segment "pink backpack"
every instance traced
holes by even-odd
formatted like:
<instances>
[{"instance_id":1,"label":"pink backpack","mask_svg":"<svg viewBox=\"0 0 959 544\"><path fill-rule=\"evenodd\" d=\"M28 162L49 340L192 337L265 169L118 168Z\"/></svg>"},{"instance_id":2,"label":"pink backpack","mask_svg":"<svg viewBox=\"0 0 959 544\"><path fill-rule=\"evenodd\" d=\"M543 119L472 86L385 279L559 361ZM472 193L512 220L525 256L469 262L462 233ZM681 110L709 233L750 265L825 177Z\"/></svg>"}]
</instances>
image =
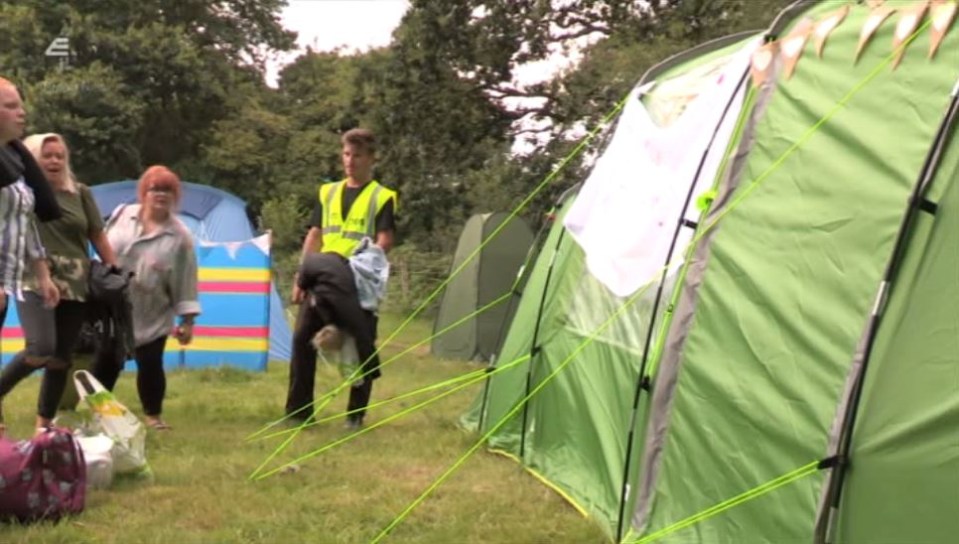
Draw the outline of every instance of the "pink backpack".
<instances>
[{"instance_id":1,"label":"pink backpack","mask_svg":"<svg viewBox=\"0 0 959 544\"><path fill-rule=\"evenodd\" d=\"M35 436L32 440L14 441L0 437L0 518L13 519L23 522L43 519L48 520L57 519L64 515L82 512L85 503L86 481L86 468L81 448L71 433L63 429L52 429Z\"/></svg>"}]
</instances>

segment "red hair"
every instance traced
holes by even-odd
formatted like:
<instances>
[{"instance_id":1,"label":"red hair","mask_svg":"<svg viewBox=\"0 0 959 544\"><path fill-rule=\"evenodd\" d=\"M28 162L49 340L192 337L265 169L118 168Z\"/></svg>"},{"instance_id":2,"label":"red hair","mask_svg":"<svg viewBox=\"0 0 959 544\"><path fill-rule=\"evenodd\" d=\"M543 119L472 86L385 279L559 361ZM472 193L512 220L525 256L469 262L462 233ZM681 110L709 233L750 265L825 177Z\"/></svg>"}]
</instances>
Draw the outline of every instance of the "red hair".
<instances>
[{"instance_id":1,"label":"red hair","mask_svg":"<svg viewBox=\"0 0 959 544\"><path fill-rule=\"evenodd\" d=\"M155 165L148 168L142 175L139 180L137 190L138 197L140 202L144 202L148 189L155 187L161 187L168 188L172 191L175 202L179 202L181 194L181 182L179 177L167 167L160 165Z\"/></svg>"}]
</instances>

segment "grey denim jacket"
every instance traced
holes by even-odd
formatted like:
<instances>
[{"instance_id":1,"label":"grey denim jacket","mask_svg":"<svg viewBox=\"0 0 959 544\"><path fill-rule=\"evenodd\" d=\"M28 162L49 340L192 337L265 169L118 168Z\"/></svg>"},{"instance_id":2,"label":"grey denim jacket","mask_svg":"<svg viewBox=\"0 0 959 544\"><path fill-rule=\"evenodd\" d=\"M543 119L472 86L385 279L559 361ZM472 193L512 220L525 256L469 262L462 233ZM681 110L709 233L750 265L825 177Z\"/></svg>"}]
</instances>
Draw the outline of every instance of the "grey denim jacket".
<instances>
[{"instance_id":1,"label":"grey denim jacket","mask_svg":"<svg viewBox=\"0 0 959 544\"><path fill-rule=\"evenodd\" d=\"M131 282L129 294L132 305L135 342L138 347L171 333L175 316L199 314L201 309L198 299L198 267L191 234L184 224L174 216L161 228L147 235L143 234L143 226L139 216L140 204L129 204L115 210L106 226L107 236L116 253L119 265L135 274Z\"/></svg>"}]
</instances>

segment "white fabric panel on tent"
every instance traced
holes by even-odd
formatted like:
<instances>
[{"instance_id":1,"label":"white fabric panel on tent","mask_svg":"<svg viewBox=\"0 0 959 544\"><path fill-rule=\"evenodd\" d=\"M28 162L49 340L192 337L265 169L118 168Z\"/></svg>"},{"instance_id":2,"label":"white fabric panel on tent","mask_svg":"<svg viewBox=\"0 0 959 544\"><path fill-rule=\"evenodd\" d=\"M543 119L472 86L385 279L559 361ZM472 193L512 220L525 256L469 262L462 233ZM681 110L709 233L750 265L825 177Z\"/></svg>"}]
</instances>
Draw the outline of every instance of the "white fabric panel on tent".
<instances>
[{"instance_id":1,"label":"white fabric panel on tent","mask_svg":"<svg viewBox=\"0 0 959 544\"><path fill-rule=\"evenodd\" d=\"M699 91L690 96L693 85L662 85L662 93L672 94L673 110L656 118L673 118L669 126L659 126L641 99L647 87L634 89L607 148L596 164L564 221L566 227L585 253L588 270L617 296L625 297L658 277L666 260L678 219L704 153L710 149L693 189L693 200L711 187L740 112L746 86L738 84L748 69L751 55L760 44L758 40L749 43L735 54L707 65L699 73ZM693 235L690 229L682 229L670 265L673 270L681 264L683 251ZM693 202L685 215L694 222L700 214ZM714 142L710 147L713 130L702 130L721 123ZM661 91L653 86L652 95ZM670 99L659 100L666 105Z\"/></svg>"}]
</instances>

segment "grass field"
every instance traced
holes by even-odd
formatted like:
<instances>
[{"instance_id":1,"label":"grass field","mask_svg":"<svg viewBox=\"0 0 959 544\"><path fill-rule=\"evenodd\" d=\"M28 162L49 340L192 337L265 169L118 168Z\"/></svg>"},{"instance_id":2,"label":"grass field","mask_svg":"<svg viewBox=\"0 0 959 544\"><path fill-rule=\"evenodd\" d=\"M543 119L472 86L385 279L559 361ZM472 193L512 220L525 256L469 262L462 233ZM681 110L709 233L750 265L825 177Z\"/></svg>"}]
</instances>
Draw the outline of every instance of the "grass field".
<instances>
[{"instance_id":1,"label":"grass field","mask_svg":"<svg viewBox=\"0 0 959 544\"><path fill-rule=\"evenodd\" d=\"M220 369L169 373L165 417L175 430L149 434L147 455L155 474L154 482L118 480L111 489L89 494L85 513L56 524L0 525L0 543L52 543L111 542L122 543L302 542L369 543L478 440L459 429L456 421L480 390L477 384L302 462L294 468L254 482L247 478L287 436L249 442L245 438L281 415L288 373L285 364L271 364L266 374ZM479 450L393 529L383 542L410 543L607 543L601 530L511 460ZM384 368L384 377L376 382L372 402L385 400L477 369L476 365L434 360L423 345ZM39 380L32 377L20 385L3 403L10 434L14 437L30 436ZM269 466L274 468L350 434L339 417L306 430ZM430 324L416 320L383 350L386 359L428 336ZM372 409L367 418L371 425L437 394L433 392ZM140 413L132 374L122 375L116 391L121 401ZM336 369L322 364L318 373L318 396L341 382ZM341 393L321 414L328 416L345 411L346 395ZM399 323L386 317L379 328L384 339Z\"/></svg>"}]
</instances>

